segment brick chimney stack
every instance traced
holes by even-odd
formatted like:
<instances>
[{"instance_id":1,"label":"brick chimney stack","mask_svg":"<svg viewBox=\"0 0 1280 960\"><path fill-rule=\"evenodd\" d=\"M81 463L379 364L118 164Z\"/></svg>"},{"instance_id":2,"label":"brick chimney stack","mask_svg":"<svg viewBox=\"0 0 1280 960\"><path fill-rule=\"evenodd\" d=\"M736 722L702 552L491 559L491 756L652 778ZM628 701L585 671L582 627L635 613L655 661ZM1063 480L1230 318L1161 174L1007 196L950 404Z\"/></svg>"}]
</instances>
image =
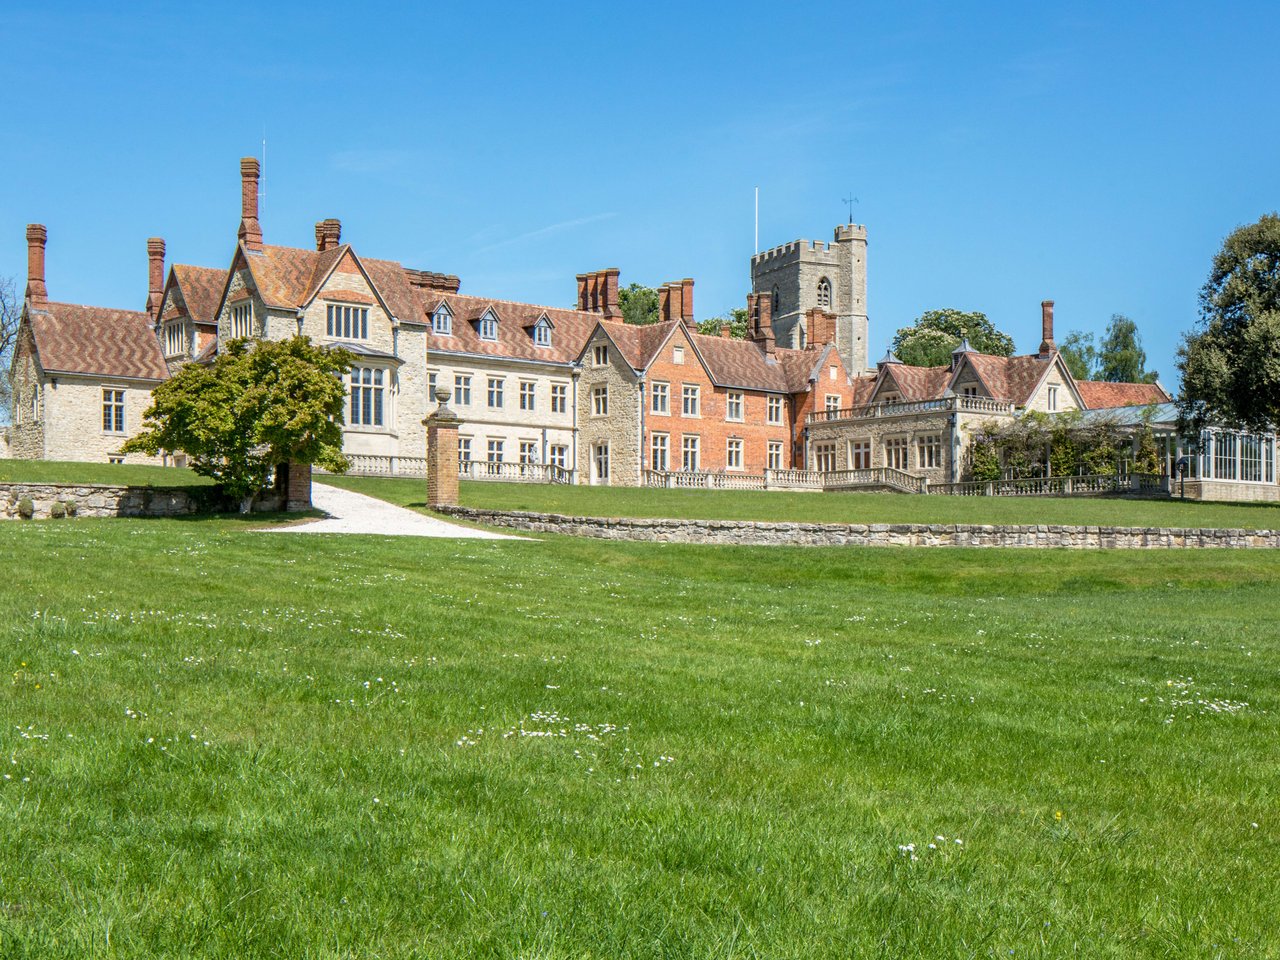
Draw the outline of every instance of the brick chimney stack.
<instances>
[{"instance_id":1,"label":"brick chimney stack","mask_svg":"<svg viewBox=\"0 0 1280 960\"><path fill-rule=\"evenodd\" d=\"M153 323L158 321L163 296L164 274L164 262L166 250L165 242L162 238L152 237L147 240L147 248L149 271L149 276L147 311Z\"/></svg>"},{"instance_id":2,"label":"brick chimney stack","mask_svg":"<svg viewBox=\"0 0 1280 960\"><path fill-rule=\"evenodd\" d=\"M587 300L588 292L588 274L576 274L577 292L577 309L581 311L588 311L588 306Z\"/></svg>"},{"instance_id":3,"label":"brick chimney stack","mask_svg":"<svg viewBox=\"0 0 1280 960\"><path fill-rule=\"evenodd\" d=\"M258 159L251 157L241 158L242 196L242 219L237 236L248 250L261 250L263 245L262 229L258 219L258 199L260 168Z\"/></svg>"},{"instance_id":4,"label":"brick chimney stack","mask_svg":"<svg viewBox=\"0 0 1280 960\"><path fill-rule=\"evenodd\" d=\"M810 347L820 347L835 343L836 335L836 315L814 306L807 313L805 319L807 342Z\"/></svg>"},{"instance_id":5,"label":"brick chimney stack","mask_svg":"<svg viewBox=\"0 0 1280 960\"><path fill-rule=\"evenodd\" d=\"M339 219L333 218L328 218L320 223L324 231L324 245L320 248L323 250L330 250L335 249L341 244L341 223Z\"/></svg>"},{"instance_id":6,"label":"brick chimney stack","mask_svg":"<svg viewBox=\"0 0 1280 960\"><path fill-rule=\"evenodd\" d=\"M685 277L681 282L681 294L682 312L681 317L687 327L694 329L696 328L693 305L693 295L694 279Z\"/></svg>"},{"instance_id":7,"label":"brick chimney stack","mask_svg":"<svg viewBox=\"0 0 1280 960\"><path fill-rule=\"evenodd\" d=\"M619 268L607 268L601 272L602 281L601 288L602 301L601 306L603 314L606 319L621 319L622 315L620 307L619 292L619 280L620 272Z\"/></svg>"},{"instance_id":8,"label":"brick chimney stack","mask_svg":"<svg viewBox=\"0 0 1280 960\"><path fill-rule=\"evenodd\" d=\"M1042 342L1038 351L1042 357L1049 357L1056 349L1053 334L1054 300L1044 300L1042 304Z\"/></svg>"},{"instance_id":9,"label":"brick chimney stack","mask_svg":"<svg viewBox=\"0 0 1280 960\"><path fill-rule=\"evenodd\" d=\"M47 239L47 231L45 226L40 224L29 224L25 232L28 245L28 280L25 297L35 305L45 305L48 301L47 290L45 283L45 247Z\"/></svg>"},{"instance_id":10,"label":"brick chimney stack","mask_svg":"<svg viewBox=\"0 0 1280 960\"><path fill-rule=\"evenodd\" d=\"M774 354L776 347L776 342L773 330L771 317L772 299L769 294L758 294L752 293L747 296L748 324L748 339L754 342L767 354Z\"/></svg>"}]
</instances>

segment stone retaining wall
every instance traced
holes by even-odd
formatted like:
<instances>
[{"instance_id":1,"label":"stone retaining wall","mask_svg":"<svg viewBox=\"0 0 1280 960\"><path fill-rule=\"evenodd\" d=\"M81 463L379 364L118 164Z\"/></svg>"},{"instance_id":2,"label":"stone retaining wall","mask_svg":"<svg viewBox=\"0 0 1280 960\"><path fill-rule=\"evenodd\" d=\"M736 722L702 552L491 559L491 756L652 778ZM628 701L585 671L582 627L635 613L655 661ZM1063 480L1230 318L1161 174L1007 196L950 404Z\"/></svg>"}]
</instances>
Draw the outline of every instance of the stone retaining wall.
<instances>
[{"instance_id":1,"label":"stone retaining wall","mask_svg":"<svg viewBox=\"0 0 1280 960\"><path fill-rule=\"evenodd\" d=\"M88 484L61 484L10 482L0 482L0 520L56 518L65 516L86 517L168 517L217 512L235 508L224 503L213 486L164 487ZM280 497L266 493L255 503L254 510L276 510L281 508Z\"/></svg>"},{"instance_id":2,"label":"stone retaining wall","mask_svg":"<svg viewBox=\"0 0 1280 960\"><path fill-rule=\"evenodd\" d=\"M916 524L833 524L744 521L574 517L551 514L449 507L440 510L456 517L507 528L607 539L659 542L775 546L898 546L1063 548L1086 549L1113 548L1280 548L1280 531L1238 529L1032 525Z\"/></svg>"}]
</instances>

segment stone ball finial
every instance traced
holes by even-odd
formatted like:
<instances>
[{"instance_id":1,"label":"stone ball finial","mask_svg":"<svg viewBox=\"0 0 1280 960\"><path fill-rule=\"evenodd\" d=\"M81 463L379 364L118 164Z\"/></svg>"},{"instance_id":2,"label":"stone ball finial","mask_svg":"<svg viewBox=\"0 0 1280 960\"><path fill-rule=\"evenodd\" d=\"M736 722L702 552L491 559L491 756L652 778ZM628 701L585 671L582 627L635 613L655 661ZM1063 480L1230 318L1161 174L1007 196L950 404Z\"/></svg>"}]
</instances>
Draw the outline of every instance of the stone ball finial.
<instances>
[{"instance_id":1,"label":"stone ball finial","mask_svg":"<svg viewBox=\"0 0 1280 960\"><path fill-rule=\"evenodd\" d=\"M434 396L438 403L443 406L447 403L451 396L451 391L449 388L442 386L437 386L434 392Z\"/></svg>"}]
</instances>

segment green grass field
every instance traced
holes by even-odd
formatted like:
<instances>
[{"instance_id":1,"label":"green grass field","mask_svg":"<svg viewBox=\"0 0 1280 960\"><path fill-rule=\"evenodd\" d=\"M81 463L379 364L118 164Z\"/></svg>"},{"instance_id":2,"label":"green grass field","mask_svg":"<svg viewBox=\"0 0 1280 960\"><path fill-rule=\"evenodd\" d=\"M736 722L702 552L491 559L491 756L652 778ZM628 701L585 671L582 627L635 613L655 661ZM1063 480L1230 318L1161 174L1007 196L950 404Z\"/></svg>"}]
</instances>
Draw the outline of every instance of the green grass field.
<instances>
[{"instance_id":1,"label":"green grass field","mask_svg":"<svg viewBox=\"0 0 1280 960\"><path fill-rule=\"evenodd\" d=\"M173 486L206 485L212 482L187 469L142 465L0 459L0 481L20 481L38 483L75 483L118 484L140 486Z\"/></svg>"},{"instance_id":2,"label":"green grass field","mask_svg":"<svg viewBox=\"0 0 1280 960\"><path fill-rule=\"evenodd\" d=\"M4 681L0 735L0 957L959 958L964 957L1253 958L1280 955L1274 891L1280 887L1280 690L1275 612L1280 556L1262 552L1110 552L712 548L571 540L480 542L263 534L226 520L0 523Z\"/></svg>"},{"instance_id":3,"label":"green grass field","mask_svg":"<svg viewBox=\"0 0 1280 960\"><path fill-rule=\"evenodd\" d=\"M475 508L525 510L573 515L861 523L1020 523L1125 526L1240 527L1259 529L1280 529L1280 506L1104 498L980 497L920 496L889 493L818 493L701 491L473 482L461 483L460 503ZM406 506L425 508L425 481L416 479L325 476L317 479Z\"/></svg>"}]
</instances>

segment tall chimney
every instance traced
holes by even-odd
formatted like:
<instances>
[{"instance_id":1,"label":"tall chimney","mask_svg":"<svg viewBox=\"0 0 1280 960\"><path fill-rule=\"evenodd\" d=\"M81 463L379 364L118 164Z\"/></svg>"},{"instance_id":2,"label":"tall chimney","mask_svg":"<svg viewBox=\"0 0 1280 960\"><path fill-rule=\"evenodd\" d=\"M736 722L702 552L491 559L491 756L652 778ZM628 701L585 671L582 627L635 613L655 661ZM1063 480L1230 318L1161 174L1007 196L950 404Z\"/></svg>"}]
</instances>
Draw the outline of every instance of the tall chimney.
<instances>
[{"instance_id":1,"label":"tall chimney","mask_svg":"<svg viewBox=\"0 0 1280 960\"><path fill-rule=\"evenodd\" d=\"M671 319L671 291L669 285L664 284L658 288L659 306L659 322L665 322Z\"/></svg>"},{"instance_id":2,"label":"tall chimney","mask_svg":"<svg viewBox=\"0 0 1280 960\"><path fill-rule=\"evenodd\" d=\"M242 194L242 220L238 233L239 238L246 248L253 250L261 250L263 245L262 229L258 219L258 194L260 170L259 161L252 157L241 158Z\"/></svg>"},{"instance_id":3,"label":"tall chimney","mask_svg":"<svg viewBox=\"0 0 1280 960\"><path fill-rule=\"evenodd\" d=\"M577 310L584 311L588 310L587 297L587 284L588 276L585 274L579 274L575 277L577 285Z\"/></svg>"},{"instance_id":4,"label":"tall chimney","mask_svg":"<svg viewBox=\"0 0 1280 960\"><path fill-rule=\"evenodd\" d=\"M315 233L316 251L322 251L325 249L325 221L318 221L315 225Z\"/></svg>"},{"instance_id":5,"label":"tall chimney","mask_svg":"<svg viewBox=\"0 0 1280 960\"><path fill-rule=\"evenodd\" d=\"M1056 348L1054 341L1053 330L1054 300L1044 300L1042 304L1042 342L1039 349L1041 357L1048 357Z\"/></svg>"},{"instance_id":6,"label":"tall chimney","mask_svg":"<svg viewBox=\"0 0 1280 960\"><path fill-rule=\"evenodd\" d=\"M335 249L341 244L341 223L339 219L333 218L328 218L321 222L321 226L323 230L323 246L319 249L324 250L330 250Z\"/></svg>"},{"instance_id":7,"label":"tall chimney","mask_svg":"<svg viewBox=\"0 0 1280 960\"><path fill-rule=\"evenodd\" d=\"M691 328L695 328L695 321L693 305L693 294L694 280L691 278L684 278L681 283L682 320Z\"/></svg>"},{"instance_id":8,"label":"tall chimney","mask_svg":"<svg viewBox=\"0 0 1280 960\"><path fill-rule=\"evenodd\" d=\"M774 354L776 342L772 328L771 315L772 301L769 294L748 294L747 301L749 329L748 337L768 354Z\"/></svg>"},{"instance_id":9,"label":"tall chimney","mask_svg":"<svg viewBox=\"0 0 1280 960\"><path fill-rule=\"evenodd\" d=\"M602 304L603 314L606 319L621 318L622 314L619 305L619 278L620 272L619 268L606 268L602 273Z\"/></svg>"},{"instance_id":10,"label":"tall chimney","mask_svg":"<svg viewBox=\"0 0 1280 960\"><path fill-rule=\"evenodd\" d=\"M45 279L45 247L47 239L47 230L43 224L28 224L26 231L26 237L28 244L28 281L26 289L26 298L36 305L45 305L48 300Z\"/></svg>"},{"instance_id":11,"label":"tall chimney","mask_svg":"<svg viewBox=\"0 0 1280 960\"><path fill-rule=\"evenodd\" d=\"M147 249L149 268L149 283L148 290L147 311L153 322L158 321L163 295L164 273L164 263L166 248L163 238L153 237L147 240Z\"/></svg>"}]
</instances>

